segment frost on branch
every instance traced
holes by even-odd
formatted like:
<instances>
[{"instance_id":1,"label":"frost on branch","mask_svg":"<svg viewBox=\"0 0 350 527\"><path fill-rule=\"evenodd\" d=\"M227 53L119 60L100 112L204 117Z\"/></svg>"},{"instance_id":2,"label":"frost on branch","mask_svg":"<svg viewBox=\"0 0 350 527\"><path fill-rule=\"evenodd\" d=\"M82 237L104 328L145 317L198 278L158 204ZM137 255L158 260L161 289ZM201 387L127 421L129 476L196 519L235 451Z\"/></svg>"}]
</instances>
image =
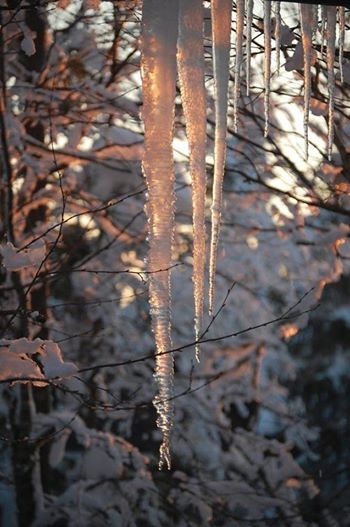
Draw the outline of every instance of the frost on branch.
<instances>
[{"instance_id":1,"label":"frost on branch","mask_svg":"<svg viewBox=\"0 0 350 527\"><path fill-rule=\"evenodd\" d=\"M64 362L60 348L55 342L48 340L36 339L31 341L26 338L22 338L15 340L4 339L0 340L0 380L5 381L8 379L26 379L22 382L28 382L29 378L37 379L32 383L38 386L45 386L46 384L36 380L40 379L52 379L72 376L76 373L77 367L71 362Z\"/></svg>"},{"instance_id":2,"label":"frost on branch","mask_svg":"<svg viewBox=\"0 0 350 527\"><path fill-rule=\"evenodd\" d=\"M193 275L195 306L195 328L196 340L199 340L202 324L204 289L206 239L205 218L206 174L206 93L204 81L203 13L202 0L196 0L190 3L186 0L180 0L180 7L178 50L178 65L182 100L186 124L186 128L190 153L190 165L192 186L193 229L194 233L193 262ZM199 359L199 348L197 345L196 352L197 359Z\"/></svg>"},{"instance_id":3,"label":"frost on branch","mask_svg":"<svg viewBox=\"0 0 350 527\"><path fill-rule=\"evenodd\" d=\"M149 287L152 322L157 355L171 349L170 301L170 270L174 220L174 172L172 146L176 79L176 50L178 31L178 23L179 0L145 0L143 6L142 31L143 116L145 131L145 151L143 161L143 166L148 192L146 210L149 222L149 244L148 269L151 273ZM173 358L171 353L156 356L156 376L159 392L154 402L158 412L158 425L164 435L160 451L160 467L165 465L170 469L170 455L169 450L171 429L173 425L173 404L171 398L173 391Z\"/></svg>"}]
</instances>

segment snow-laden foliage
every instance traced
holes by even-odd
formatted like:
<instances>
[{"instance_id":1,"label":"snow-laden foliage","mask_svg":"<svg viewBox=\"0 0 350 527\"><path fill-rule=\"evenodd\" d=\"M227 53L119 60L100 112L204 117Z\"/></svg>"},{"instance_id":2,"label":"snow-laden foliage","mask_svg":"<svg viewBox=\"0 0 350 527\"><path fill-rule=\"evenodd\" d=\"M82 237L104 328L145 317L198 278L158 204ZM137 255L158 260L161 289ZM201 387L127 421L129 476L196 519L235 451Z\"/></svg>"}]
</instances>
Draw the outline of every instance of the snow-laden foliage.
<instances>
[{"instance_id":1,"label":"snow-laden foliage","mask_svg":"<svg viewBox=\"0 0 350 527\"><path fill-rule=\"evenodd\" d=\"M45 386L46 382L40 382L40 379L48 379L53 378L68 377L76 373L77 368L72 362L66 363L63 360L61 351L57 344L51 341L44 341L40 338L30 341L24 337L20 339L12 340L4 339L0 340L0 349L1 367L0 380L11 379L15 380L23 377L26 381L31 378L36 380L34 384L40 386Z\"/></svg>"}]
</instances>

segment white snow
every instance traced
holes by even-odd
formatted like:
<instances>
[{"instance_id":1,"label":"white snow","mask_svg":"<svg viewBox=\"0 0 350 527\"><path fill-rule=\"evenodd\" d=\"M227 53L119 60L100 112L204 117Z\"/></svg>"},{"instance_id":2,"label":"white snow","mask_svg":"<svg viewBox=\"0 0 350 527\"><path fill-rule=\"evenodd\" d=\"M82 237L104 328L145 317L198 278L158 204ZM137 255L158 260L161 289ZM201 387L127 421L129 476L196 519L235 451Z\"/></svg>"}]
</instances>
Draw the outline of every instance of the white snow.
<instances>
[{"instance_id":1,"label":"white snow","mask_svg":"<svg viewBox=\"0 0 350 527\"><path fill-rule=\"evenodd\" d=\"M9 271L17 271L27 267L38 266L40 265L45 256L45 245L44 241L40 239L35 242L28 248L20 252L13 244L9 242L5 245L0 245L0 252L3 258L3 266Z\"/></svg>"}]
</instances>

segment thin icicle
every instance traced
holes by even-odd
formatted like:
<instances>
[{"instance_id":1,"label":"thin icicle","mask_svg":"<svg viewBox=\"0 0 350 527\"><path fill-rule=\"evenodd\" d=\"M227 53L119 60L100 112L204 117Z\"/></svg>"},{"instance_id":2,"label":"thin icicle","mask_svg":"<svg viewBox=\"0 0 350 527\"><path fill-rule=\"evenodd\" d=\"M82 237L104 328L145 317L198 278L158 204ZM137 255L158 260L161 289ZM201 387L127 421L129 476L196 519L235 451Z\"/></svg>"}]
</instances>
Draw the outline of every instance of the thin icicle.
<instances>
[{"instance_id":1,"label":"thin icicle","mask_svg":"<svg viewBox=\"0 0 350 527\"><path fill-rule=\"evenodd\" d=\"M313 19L312 32L312 36L313 40L316 39L316 35L318 30L318 5L316 4L312 4L313 6Z\"/></svg>"},{"instance_id":2,"label":"thin icicle","mask_svg":"<svg viewBox=\"0 0 350 527\"><path fill-rule=\"evenodd\" d=\"M269 132L269 124L270 102L270 88L271 66L271 0L265 0L264 5L264 71L264 112L265 120L264 137L267 137Z\"/></svg>"},{"instance_id":3,"label":"thin icicle","mask_svg":"<svg viewBox=\"0 0 350 527\"><path fill-rule=\"evenodd\" d=\"M236 0L236 7L237 10L236 15L236 50L234 72L234 95L233 99L234 115L234 129L236 133L238 130L237 121L238 111L238 107L240 92L240 76L242 60L243 50L244 17L245 5L245 0Z\"/></svg>"},{"instance_id":4,"label":"thin icicle","mask_svg":"<svg viewBox=\"0 0 350 527\"><path fill-rule=\"evenodd\" d=\"M280 72L280 53L281 31L281 21L280 2L275 0L274 4L275 18L275 36L276 58L276 66L277 74L281 73Z\"/></svg>"},{"instance_id":5,"label":"thin icicle","mask_svg":"<svg viewBox=\"0 0 350 527\"><path fill-rule=\"evenodd\" d=\"M155 337L157 355L171 349L170 306L170 268L174 220L174 172L172 146L174 113L174 104L176 89L176 52L179 0L144 0L142 19L142 71L143 93L143 116L145 131L145 149L143 161L143 168L148 189L148 196L146 210L149 221L149 249L148 268L151 272L149 283L152 326ZM156 377L158 384L158 394L154 401L158 414L157 423L163 434L160 455L159 467L166 466L170 469L170 437L173 424L173 404L171 400L173 393L173 358L171 353L156 357Z\"/></svg>"},{"instance_id":6,"label":"thin icicle","mask_svg":"<svg viewBox=\"0 0 350 527\"><path fill-rule=\"evenodd\" d=\"M203 7L202 0L180 0L179 36L178 45L178 64L182 101L186 124L186 129L189 145L192 188L193 226L194 233L193 264L193 273L195 308L195 333L197 342L201 334L203 310L204 288L206 231L205 224L206 170L206 93L204 79L205 70L204 65L203 22ZM196 357L199 362L199 346L196 345Z\"/></svg>"},{"instance_id":7,"label":"thin icicle","mask_svg":"<svg viewBox=\"0 0 350 527\"><path fill-rule=\"evenodd\" d=\"M321 38L321 50L320 48L321 59L322 61L324 50L325 35L326 21L326 17L327 19L326 12L326 6L322 5L321 7L320 5L321 25L321 30L320 28Z\"/></svg>"},{"instance_id":8,"label":"thin icicle","mask_svg":"<svg viewBox=\"0 0 350 527\"><path fill-rule=\"evenodd\" d=\"M246 93L248 97L250 92L251 76L251 43L252 31L253 9L253 0L246 0L246 48L247 52L246 65Z\"/></svg>"},{"instance_id":9,"label":"thin icicle","mask_svg":"<svg viewBox=\"0 0 350 527\"><path fill-rule=\"evenodd\" d=\"M309 115L311 92L311 74L312 52L312 32L314 17L314 9L312 5L301 4L300 7L301 29L303 47L304 65L304 128L305 150L305 156L308 160L308 150L309 142L308 138L309 120Z\"/></svg>"},{"instance_id":10,"label":"thin icicle","mask_svg":"<svg viewBox=\"0 0 350 527\"><path fill-rule=\"evenodd\" d=\"M335 54L336 32L336 6L326 6L327 28L326 34L327 38L327 61L328 83L329 100L328 111L328 159L331 160L332 154L332 149L334 137L334 106L335 84L335 76L334 72Z\"/></svg>"},{"instance_id":11,"label":"thin icicle","mask_svg":"<svg viewBox=\"0 0 350 527\"><path fill-rule=\"evenodd\" d=\"M339 24L339 60L340 78L342 85L344 81L343 63L344 53L344 49L345 27L345 7L343 6L339 6L338 8Z\"/></svg>"},{"instance_id":12,"label":"thin icicle","mask_svg":"<svg viewBox=\"0 0 350 527\"><path fill-rule=\"evenodd\" d=\"M215 290L215 279L218 242L220 225L222 198L222 188L226 156L227 109L228 101L229 64L230 54L230 42L231 20L232 0L212 0L211 12L212 14L212 31L215 87L215 116L216 120L215 133L214 158L214 172L213 197L211 211L211 240L209 274L209 312L213 313Z\"/></svg>"}]
</instances>

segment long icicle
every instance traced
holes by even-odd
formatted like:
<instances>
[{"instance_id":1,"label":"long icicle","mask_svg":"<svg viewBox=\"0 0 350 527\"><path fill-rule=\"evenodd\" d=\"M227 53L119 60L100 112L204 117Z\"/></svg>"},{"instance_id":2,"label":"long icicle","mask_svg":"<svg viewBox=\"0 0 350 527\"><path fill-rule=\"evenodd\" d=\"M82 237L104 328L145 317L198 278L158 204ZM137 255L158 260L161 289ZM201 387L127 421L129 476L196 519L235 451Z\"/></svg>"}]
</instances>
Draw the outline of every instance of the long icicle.
<instances>
[{"instance_id":1,"label":"long icicle","mask_svg":"<svg viewBox=\"0 0 350 527\"><path fill-rule=\"evenodd\" d=\"M331 160L332 154L332 149L334 137L334 106L335 84L335 75L334 71L335 57L336 29L336 6L326 6L326 12L327 20L326 24L327 48L327 62L328 84L329 99L328 110L328 159Z\"/></svg>"},{"instance_id":2,"label":"long icicle","mask_svg":"<svg viewBox=\"0 0 350 527\"><path fill-rule=\"evenodd\" d=\"M312 31L314 19L314 9L312 5L300 4L301 31L303 48L304 64L304 129L305 151L305 158L308 159L308 151L309 141L308 137L309 123L309 116L311 92L311 73L312 51Z\"/></svg>"},{"instance_id":3,"label":"long icicle","mask_svg":"<svg viewBox=\"0 0 350 527\"><path fill-rule=\"evenodd\" d=\"M281 20L280 1L275 1L274 3L275 17L275 37L276 59L276 66L277 74L281 73L280 72L280 53L281 31Z\"/></svg>"},{"instance_id":4,"label":"long icicle","mask_svg":"<svg viewBox=\"0 0 350 527\"><path fill-rule=\"evenodd\" d=\"M246 0L246 51L247 55L246 60L246 93L248 97L250 92L251 76L251 42L252 32L253 10L253 0Z\"/></svg>"},{"instance_id":5,"label":"long icicle","mask_svg":"<svg viewBox=\"0 0 350 527\"><path fill-rule=\"evenodd\" d=\"M206 192L206 94L204 78L205 73L203 35L203 5L202 0L180 0L179 34L178 47L178 66L182 100L190 154L190 166L192 185L193 228L194 234L193 261L193 274L195 309L195 328L196 342L200 338L202 326L204 294L204 282L206 254L205 202ZM196 345L196 357L199 362L199 345Z\"/></svg>"},{"instance_id":6,"label":"long icicle","mask_svg":"<svg viewBox=\"0 0 350 527\"><path fill-rule=\"evenodd\" d=\"M222 189L225 166L226 154L227 115L230 47L231 18L232 0L212 0L211 12L212 14L212 30L214 69L215 91L215 116L216 120L215 131L214 160L214 172L213 197L211 211L211 239L209 273L209 313L213 312L215 292L215 278L222 202Z\"/></svg>"},{"instance_id":7,"label":"long icicle","mask_svg":"<svg viewBox=\"0 0 350 527\"><path fill-rule=\"evenodd\" d=\"M176 51L179 0L144 0L142 18L142 71L143 93L143 116L145 131L145 150L143 160L143 167L148 190L146 209L149 223L149 247L148 268L150 272L149 286L152 321L152 327L155 337L157 355L171 349L170 305L171 301L170 286L170 268L174 220L174 170L172 146L175 96L176 90ZM171 399L173 392L173 358L171 353L156 356L156 377L158 384L158 393L154 401L158 414L157 424L161 430L163 436L160 451L159 469L166 465L170 469L170 438L174 411Z\"/></svg>"},{"instance_id":8,"label":"long icicle","mask_svg":"<svg viewBox=\"0 0 350 527\"><path fill-rule=\"evenodd\" d=\"M320 32L321 36L321 46L320 51L321 59L322 61L324 50L325 33L326 21L326 8L325 4L320 6L321 24Z\"/></svg>"},{"instance_id":9,"label":"long icicle","mask_svg":"<svg viewBox=\"0 0 350 527\"><path fill-rule=\"evenodd\" d=\"M344 49L345 27L345 7L343 6L339 6L338 8L339 24L339 62L340 78L342 85L344 81L343 63L344 53Z\"/></svg>"},{"instance_id":10,"label":"long icicle","mask_svg":"<svg viewBox=\"0 0 350 527\"><path fill-rule=\"evenodd\" d=\"M265 0L264 5L264 71L264 112L265 120L264 137L267 137L269 132L269 125L270 103L270 89L271 67L271 0Z\"/></svg>"},{"instance_id":11,"label":"long icicle","mask_svg":"<svg viewBox=\"0 0 350 527\"><path fill-rule=\"evenodd\" d=\"M242 60L243 50L244 17L245 5L245 0L236 0L236 7L237 10L236 15L236 50L234 72L234 95L233 99L234 115L234 130L237 134L238 128L237 124L238 118L238 107L240 92L240 76Z\"/></svg>"}]
</instances>

